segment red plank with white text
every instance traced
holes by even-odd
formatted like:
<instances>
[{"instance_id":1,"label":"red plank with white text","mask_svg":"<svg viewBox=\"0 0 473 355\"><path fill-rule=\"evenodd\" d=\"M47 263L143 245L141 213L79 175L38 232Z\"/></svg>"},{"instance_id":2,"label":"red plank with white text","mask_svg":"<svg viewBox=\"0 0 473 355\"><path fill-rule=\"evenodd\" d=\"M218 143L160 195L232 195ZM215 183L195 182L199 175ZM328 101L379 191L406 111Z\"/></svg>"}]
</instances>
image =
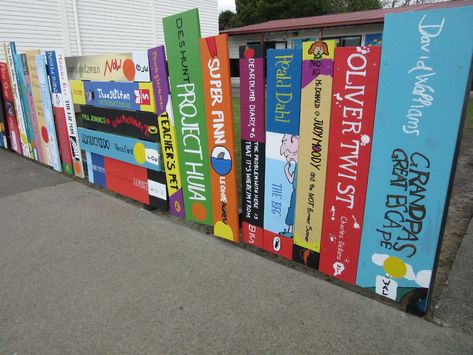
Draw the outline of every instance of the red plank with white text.
<instances>
[{"instance_id":1,"label":"red plank with white text","mask_svg":"<svg viewBox=\"0 0 473 355\"><path fill-rule=\"evenodd\" d=\"M375 110L381 47L341 47L335 49L335 61L331 115L327 174L319 270L346 282L355 284L368 178Z\"/></svg>"}]
</instances>

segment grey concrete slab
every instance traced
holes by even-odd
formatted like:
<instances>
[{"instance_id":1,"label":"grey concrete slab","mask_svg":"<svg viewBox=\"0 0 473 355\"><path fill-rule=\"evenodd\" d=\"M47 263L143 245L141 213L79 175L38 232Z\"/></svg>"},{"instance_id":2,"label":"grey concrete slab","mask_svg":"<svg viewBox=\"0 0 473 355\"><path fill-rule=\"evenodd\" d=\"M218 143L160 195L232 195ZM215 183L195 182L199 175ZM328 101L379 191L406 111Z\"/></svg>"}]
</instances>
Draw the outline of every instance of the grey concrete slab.
<instances>
[{"instance_id":1,"label":"grey concrete slab","mask_svg":"<svg viewBox=\"0 0 473 355\"><path fill-rule=\"evenodd\" d=\"M51 186L63 183L72 180L65 176L26 159L20 158L17 154L1 149L0 150L0 181L3 181L0 185L0 197L8 196L23 192L28 191L47 186Z\"/></svg>"},{"instance_id":2,"label":"grey concrete slab","mask_svg":"<svg viewBox=\"0 0 473 355\"><path fill-rule=\"evenodd\" d=\"M285 266L191 229L171 218L150 213L134 205L74 181L0 199L0 353L68 354L73 353L280 353L418 353L422 354L471 353L473 349L473 337L454 329L441 327Z\"/></svg>"},{"instance_id":3,"label":"grey concrete slab","mask_svg":"<svg viewBox=\"0 0 473 355\"><path fill-rule=\"evenodd\" d=\"M473 219L469 225L465 236L461 244L451 270L449 274L447 283L443 289L438 303L434 312L435 320L446 326L459 328L473 336L473 294L472 290L473 280Z\"/></svg>"}]
</instances>

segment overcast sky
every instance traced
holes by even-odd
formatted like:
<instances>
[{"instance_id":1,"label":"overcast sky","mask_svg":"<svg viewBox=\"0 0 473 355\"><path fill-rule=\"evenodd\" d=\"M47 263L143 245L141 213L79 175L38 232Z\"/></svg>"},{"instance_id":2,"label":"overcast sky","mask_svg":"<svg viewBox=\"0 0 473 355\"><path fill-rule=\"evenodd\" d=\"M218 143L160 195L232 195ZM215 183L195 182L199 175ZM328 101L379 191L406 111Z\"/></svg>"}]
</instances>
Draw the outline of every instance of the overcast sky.
<instances>
[{"instance_id":1,"label":"overcast sky","mask_svg":"<svg viewBox=\"0 0 473 355\"><path fill-rule=\"evenodd\" d=\"M221 11L230 10L234 12L235 12L235 1L233 0L218 0L218 8L219 14Z\"/></svg>"}]
</instances>

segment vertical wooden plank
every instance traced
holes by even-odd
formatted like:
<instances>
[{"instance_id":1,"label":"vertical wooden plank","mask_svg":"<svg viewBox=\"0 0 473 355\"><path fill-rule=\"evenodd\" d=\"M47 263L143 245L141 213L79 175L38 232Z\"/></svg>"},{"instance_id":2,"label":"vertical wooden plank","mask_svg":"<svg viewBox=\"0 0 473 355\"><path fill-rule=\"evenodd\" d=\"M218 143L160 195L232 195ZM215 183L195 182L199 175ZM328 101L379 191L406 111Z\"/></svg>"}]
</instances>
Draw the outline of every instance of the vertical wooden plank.
<instances>
[{"instance_id":1,"label":"vertical wooden plank","mask_svg":"<svg viewBox=\"0 0 473 355\"><path fill-rule=\"evenodd\" d=\"M325 273L352 284L355 284L367 186L375 110L381 47L345 47L335 49L335 59L329 140L328 163L327 172L319 270Z\"/></svg>"},{"instance_id":2,"label":"vertical wooden plank","mask_svg":"<svg viewBox=\"0 0 473 355\"><path fill-rule=\"evenodd\" d=\"M5 105L5 110L10 139L10 142L12 150L21 155L22 153L20 134L16 115L13 100L13 95L12 90L7 64L0 61L0 80L2 87L2 92Z\"/></svg>"},{"instance_id":3,"label":"vertical wooden plank","mask_svg":"<svg viewBox=\"0 0 473 355\"><path fill-rule=\"evenodd\" d=\"M50 166L53 166L53 161L51 149L49 142L49 138L48 133L44 108L41 94L41 90L38 73L38 68L36 62L36 55L40 54L40 50L30 50L25 53L26 57L29 75L30 76L31 86L34 103L38 125L39 137L36 137L36 142L37 146L41 145L44 155L44 163Z\"/></svg>"},{"instance_id":4,"label":"vertical wooden plank","mask_svg":"<svg viewBox=\"0 0 473 355\"><path fill-rule=\"evenodd\" d=\"M302 54L300 49L280 49L276 50L269 50L267 54L267 104L266 127L265 196L263 249L288 259L292 259L296 200L296 190L298 170L298 155L299 139L301 76Z\"/></svg>"},{"instance_id":5,"label":"vertical wooden plank","mask_svg":"<svg viewBox=\"0 0 473 355\"><path fill-rule=\"evenodd\" d=\"M32 150L28 141L24 113L22 108L15 65L14 55L16 54L16 51L14 42L10 42L4 44L5 55L7 62L8 71L10 79L11 89L12 87L13 101L20 135L21 147L21 151L23 155L32 159L34 158Z\"/></svg>"},{"instance_id":6,"label":"vertical wooden plank","mask_svg":"<svg viewBox=\"0 0 473 355\"><path fill-rule=\"evenodd\" d=\"M64 53L62 50L55 50L54 53L56 59L59 79L64 105L64 109L66 117L66 123L69 139L70 149L72 157L73 167L75 176L83 178L85 176L81 152L78 134L74 108L71 95L71 86L68 79Z\"/></svg>"},{"instance_id":7,"label":"vertical wooden plank","mask_svg":"<svg viewBox=\"0 0 473 355\"><path fill-rule=\"evenodd\" d=\"M169 197L169 209L170 213L178 217L185 217L185 211L183 197L182 184L180 172L180 164L176 139L176 130L172 106L168 77L168 73L164 46L160 46L148 50L150 69L150 73L153 86L156 104L156 112L158 116L158 120L159 132L161 140L161 149L163 153L164 170L166 175L167 189Z\"/></svg>"},{"instance_id":8,"label":"vertical wooden plank","mask_svg":"<svg viewBox=\"0 0 473 355\"><path fill-rule=\"evenodd\" d=\"M40 92L44 110L44 114L47 132L47 139L50 150L52 167L57 171L62 172L61 159L60 160L59 148L56 130L49 86L47 75L45 58L42 54L38 54L35 58L38 72L38 79L40 87Z\"/></svg>"},{"instance_id":9,"label":"vertical wooden plank","mask_svg":"<svg viewBox=\"0 0 473 355\"><path fill-rule=\"evenodd\" d=\"M369 179L356 283L385 297L411 305L421 312L426 311L439 244L445 220L455 158L457 153L463 109L466 101L473 49L471 37L473 30L473 7L465 7L387 15L385 20L377 105Z\"/></svg>"},{"instance_id":10,"label":"vertical wooden plank","mask_svg":"<svg viewBox=\"0 0 473 355\"><path fill-rule=\"evenodd\" d=\"M178 149L183 187L183 192L186 215L187 219L208 225L213 226L212 200L212 194L210 182L210 165L202 79L202 72L199 40L200 36L200 28L198 10L195 9L164 18L163 23L171 86L171 90L176 126Z\"/></svg>"},{"instance_id":11,"label":"vertical wooden plank","mask_svg":"<svg viewBox=\"0 0 473 355\"><path fill-rule=\"evenodd\" d=\"M237 192L236 166L234 136L234 123L233 118L232 95L228 43L228 34L200 39L200 44L202 63L203 81L207 118L207 125L210 159L211 163L210 176L213 188L212 201L213 209L214 231L215 236L239 243L238 197Z\"/></svg>"},{"instance_id":12,"label":"vertical wooden plank","mask_svg":"<svg viewBox=\"0 0 473 355\"><path fill-rule=\"evenodd\" d=\"M242 203L242 238L243 242L259 248L263 248L264 217L265 139L265 61L262 44L239 47L240 85L241 144Z\"/></svg>"},{"instance_id":13,"label":"vertical wooden plank","mask_svg":"<svg viewBox=\"0 0 473 355\"><path fill-rule=\"evenodd\" d=\"M64 108L64 100L61 88L57 59L54 51L46 51L45 54L48 70L48 76L50 85L51 97L54 112L54 116L61 160L62 164L62 168L65 173L72 175L73 173L73 166L72 157L68 134L65 109Z\"/></svg>"},{"instance_id":14,"label":"vertical wooden plank","mask_svg":"<svg viewBox=\"0 0 473 355\"><path fill-rule=\"evenodd\" d=\"M326 172L330 123L330 110L331 100L335 41L318 41L314 42L303 42L303 51L301 105L301 114L300 137L298 186L297 193L294 244L298 246L296 250L298 254L304 253L311 254L308 250L318 253L320 252L320 241L322 225ZM317 260L314 266L318 266Z\"/></svg>"},{"instance_id":15,"label":"vertical wooden plank","mask_svg":"<svg viewBox=\"0 0 473 355\"><path fill-rule=\"evenodd\" d=\"M20 99L24 115L28 141L31 146L33 154L35 160L38 160L46 164L45 155L40 140L40 133L38 125L34 100L32 93L32 89L30 77L25 54L15 54L14 56L17 73L17 79L20 95Z\"/></svg>"}]
</instances>

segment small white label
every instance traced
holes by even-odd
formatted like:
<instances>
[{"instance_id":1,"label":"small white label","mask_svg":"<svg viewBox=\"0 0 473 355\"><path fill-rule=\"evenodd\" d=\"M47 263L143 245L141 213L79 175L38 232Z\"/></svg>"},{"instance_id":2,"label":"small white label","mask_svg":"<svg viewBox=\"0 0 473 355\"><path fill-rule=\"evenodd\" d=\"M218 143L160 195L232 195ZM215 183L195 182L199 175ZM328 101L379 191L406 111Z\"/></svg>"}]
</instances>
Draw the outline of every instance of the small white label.
<instances>
[{"instance_id":1,"label":"small white label","mask_svg":"<svg viewBox=\"0 0 473 355\"><path fill-rule=\"evenodd\" d=\"M145 149L146 161L149 163L160 166L159 159L159 153L157 150L153 149Z\"/></svg>"},{"instance_id":2,"label":"small white label","mask_svg":"<svg viewBox=\"0 0 473 355\"><path fill-rule=\"evenodd\" d=\"M148 180L148 192L150 196L156 197L160 199L165 200L167 199L166 188L165 184L160 183L152 180Z\"/></svg>"},{"instance_id":3,"label":"small white label","mask_svg":"<svg viewBox=\"0 0 473 355\"><path fill-rule=\"evenodd\" d=\"M273 249L277 252L279 252L281 248L281 240L277 235L275 238L274 236L273 243Z\"/></svg>"},{"instance_id":4,"label":"small white label","mask_svg":"<svg viewBox=\"0 0 473 355\"><path fill-rule=\"evenodd\" d=\"M11 136L11 144L14 151L18 152L19 149L17 143L17 138L15 133L12 129L10 132Z\"/></svg>"},{"instance_id":5,"label":"small white label","mask_svg":"<svg viewBox=\"0 0 473 355\"><path fill-rule=\"evenodd\" d=\"M377 275L376 278L376 293L385 297L389 298L396 301L398 283L392 279L389 278L384 276Z\"/></svg>"},{"instance_id":6,"label":"small white label","mask_svg":"<svg viewBox=\"0 0 473 355\"><path fill-rule=\"evenodd\" d=\"M135 104L139 104L137 105L141 104L141 97L140 90L134 90L135 100Z\"/></svg>"}]
</instances>

